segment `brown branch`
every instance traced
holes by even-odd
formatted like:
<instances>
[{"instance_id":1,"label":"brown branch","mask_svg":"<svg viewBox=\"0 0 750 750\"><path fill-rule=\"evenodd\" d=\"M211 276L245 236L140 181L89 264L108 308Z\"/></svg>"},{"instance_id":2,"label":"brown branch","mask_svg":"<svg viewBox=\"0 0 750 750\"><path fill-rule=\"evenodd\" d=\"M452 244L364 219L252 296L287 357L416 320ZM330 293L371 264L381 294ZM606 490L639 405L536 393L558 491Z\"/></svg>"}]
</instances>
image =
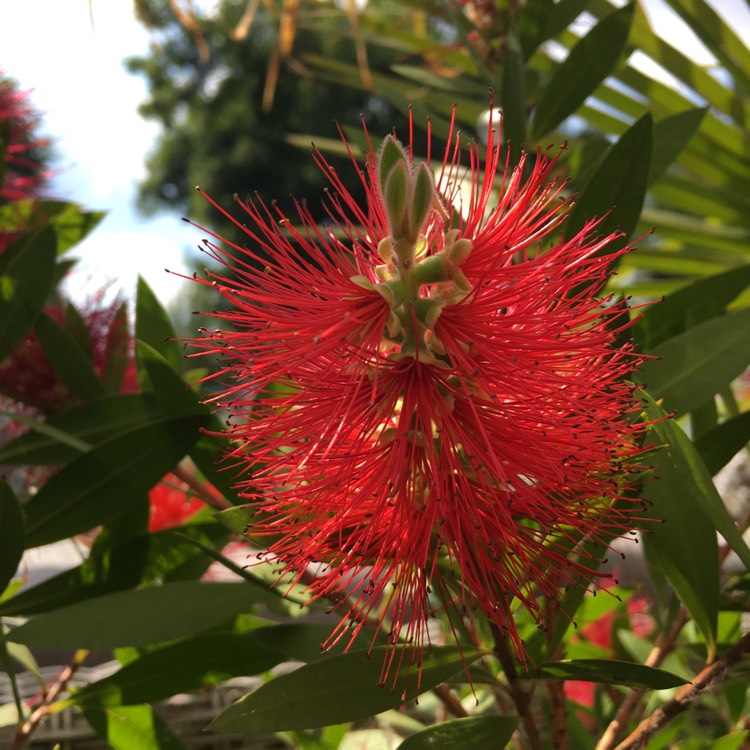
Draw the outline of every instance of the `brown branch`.
<instances>
[{"instance_id":1,"label":"brown branch","mask_svg":"<svg viewBox=\"0 0 750 750\"><path fill-rule=\"evenodd\" d=\"M495 647L495 653L499 660L508 683L508 690L514 703L531 750L541 750L542 746L540 737L530 711L530 703L529 696L519 682L516 667L506 639L497 626L491 625Z\"/></svg>"},{"instance_id":2,"label":"brown branch","mask_svg":"<svg viewBox=\"0 0 750 750\"><path fill-rule=\"evenodd\" d=\"M29 717L18 729L10 750L21 750L28 740L35 729L47 714L50 707L65 688L70 680L89 655L90 651L81 649L76 651L69 665L63 668L56 678L45 688L43 700L32 712Z\"/></svg>"},{"instance_id":3,"label":"brown branch","mask_svg":"<svg viewBox=\"0 0 750 750\"><path fill-rule=\"evenodd\" d=\"M612 750L619 736L627 725L646 691L639 689L633 689L625 698L613 719L610 723L596 746L596 750ZM666 637L657 641L644 663L646 666L655 668L661 665L666 657L674 650L677 637L685 625L689 620L689 616L683 608L679 614L677 619L671 630Z\"/></svg>"},{"instance_id":4,"label":"brown branch","mask_svg":"<svg viewBox=\"0 0 750 750\"><path fill-rule=\"evenodd\" d=\"M567 722L566 699L564 688L564 682L557 680L548 680L547 685L551 710L551 720L552 744L553 750L568 750L569 744Z\"/></svg>"},{"instance_id":5,"label":"brown branch","mask_svg":"<svg viewBox=\"0 0 750 750\"><path fill-rule=\"evenodd\" d=\"M458 698L452 691L448 685L444 684L438 684L432 691L443 704L450 713L459 718L464 718L470 715L463 706Z\"/></svg>"},{"instance_id":6,"label":"brown branch","mask_svg":"<svg viewBox=\"0 0 750 750\"><path fill-rule=\"evenodd\" d=\"M615 750L637 750L646 746L649 739L673 718L689 708L695 700L712 688L726 681L732 668L750 649L750 633L747 633L721 657L705 667L692 682L679 689L674 698L657 708L652 715L643 720L636 728Z\"/></svg>"},{"instance_id":7,"label":"brown branch","mask_svg":"<svg viewBox=\"0 0 750 750\"><path fill-rule=\"evenodd\" d=\"M170 472L185 483L196 494L198 498L207 505L217 510L225 510L234 507L232 504L221 497L217 497L208 487L205 483L197 479L193 474L179 466L177 466Z\"/></svg>"}]
</instances>

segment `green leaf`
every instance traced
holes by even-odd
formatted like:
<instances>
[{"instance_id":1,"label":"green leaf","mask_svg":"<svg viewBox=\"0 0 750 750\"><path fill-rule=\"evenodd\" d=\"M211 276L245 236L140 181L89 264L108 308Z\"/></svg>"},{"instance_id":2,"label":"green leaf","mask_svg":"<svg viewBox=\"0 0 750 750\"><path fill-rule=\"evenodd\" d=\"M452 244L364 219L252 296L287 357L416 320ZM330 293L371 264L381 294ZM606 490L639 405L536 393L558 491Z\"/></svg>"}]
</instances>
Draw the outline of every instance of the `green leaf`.
<instances>
[{"instance_id":1,"label":"green leaf","mask_svg":"<svg viewBox=\"0 0 750 750\"><path fill-rule=\"evenodd\" d=\"M18 568L25 547L24 542L25 535L21 507L13 491L4 479L0 476L0 593L2 593Z\"/></svg>"},{"instance_id":2,"label":"green leaf","mask_svg":"<svg viewBox=\"0 0 750 750\"><path fill-rule=\"evenodd\" d=\"M156 712L149 706L138 706L101 708L95 707L88 707L83 710L86 719L112 750L185 750L185 746Z\"/></svg>"},{"instance_id":3,"label":"green leaf","mask_svg":"<svg viewBox=\"0 0 750 750\"><path fill-rule=\"evenodd\" d=\"M623 246L637 225L646 192L646 184L651 156L652 122L650 114L646 114L632 125L608 151L579 196L564 228L564 235L570 239L595 217L604 217L596 229L598 235L607 235L620 229L624 236L619 242L611 242L606 252L613 252Z\"/></svg>"},{"instance_id":4,"label":"green leaf","mask_svg":"<svg viewBox=\"0 0 750 750\"><path fill-rule=\"evenodd\" d=\"M368 717L396 707L440 683L462 669L464 662L459 650L456 646L432 648L424 653L420 685L414 666L410 675L396 677L394 685L379 686L384 660L389 652L383 647L374 648L371 653L357 652L336 656L306 665L289 674L279 676L242 698L214 719L209 726L210 730L225 732L244 732L277 731L314 728Z\"/></svg>"},{"instance_id":5,"label":"green leaf","mask_svg":"<svg viewBox=\"0 0 750 750\"><path fill-rule=\"evenodd\" d=\"M718 315L741 293L750 286L750 264L742 266L734 267L724 272L700 279L674 292L660 302L649 306L632 329L642 351L649 352L657 345L693 326Z\"/></svg>"},{"instance_id":6,"label":"green leaf","mask_svg":"<svg viewBox=\"0 0 750 750\"><path fill-rule=\"evenodd\" d=\"M14 257L0 277L0 361L19 345L45 304L52 287L55 270L56 246L56 235L52 228L46 227L39 232L25 239L20 252Z\"/></svg>"},{"instance_id":7,"label":"green leaf","mask_svg":"<svg viewBox=\"0 0 750 750\"><path fill-rule=\"evenodd\" d=\"M510 146L512 166L518 163L523 147L527 143L526 126L526 103L524 91L524 64L520 41L515 23L511 21L508 30L506 40L506 55L503 67L502 86L500 93L500 102L503 114L502 125L502 133L504 142Z\"/></svg>"},{"instance_id":8,"label":"green leaf","mask_svg":"<svg viewBox=\"0 0 750 750\"><path fill-rule=\"evenodd\" d=\"M705 403L729 384L750 364L750 308L735 313L710 319L656 346L650 353L659 359L646 360L637 374L637 380L647 385L649 392L656 398L663 398L666 409L684 414Z\"/></svg>"},{"instance_id":9,"label":"green leaf","mask_svg":"<svg viewBox=\"0 0 750 750\"><path fill-rule=\"evenodd\" d=\"M576 110L613 71L625 48L634 14L634 3L629 4L605 17L578 42L556 69L537 103L532 130L534 140L538 140L551 131Z\"/></svg>"},{"instance_id":10,"label":"green leaf","mask_svg":"<svg viewBox=\"0 0 750 750\"><path fill-rule=\"evenodd\" d=\"M83 399L88 399L104 394L104 387L97 376L91 359L82 348L74 336L58 324L47 313L41 313L35 322L35 329L40 343L46 356L60 380L68 387L73 395Z\"/></svg>"},{"instance_id":11,"label":"green leaf","mask_svg":"<svg viewBox=\"0 0 750 750\"><path fill-rule=\"evenodd\" d=\"M657 444L667 444L666 448L659 450L655 456L656 475L663 479L645 484L646 494L650 498L652 492L660 498L670 490L658 488L671 485L676 495L670 499L669 512L678 517L682 514L682 526L697 524L697 520L690 524L684 522L685 515L690 516L693 510L709 519L712 531L717 531L722 535L746 566L750 569L750 550L727 510L698 452L678 424L672 419L664 419L665 412L651 399L646 413L653 419L662 419L651 426ZM661 515L661 509L658 505L653 508L657 515ZM663 527L659 525L660 536L665 536L667 532L660 533ZM701 562L696 548L696 558Z\"/></svg>"},{"instance_id":12,"label":"green leaf","mask_svg":"<svg viewBox=\"0 0 750 750\"><path fill-rule=\"evenodd\" d=\"M88 685L74 695L75 704L131 705L164 699L176 694L197 689L208 683L216 683L236 676L255 675L270 669L284 660L284 655L268 648L254 638L250 633L208 633L149 652L129 663L113 675Z\"/></svg>"},{"instance_id":13,"label":"green leaf","mask_svg":"<svg viewBox=\"0 0 750 750\"><path fill-rule=\"evenodd\" d=\"M103 396L56 414L45 421L24 420L31 430L18 438L0 447L0 463L13 464L65 464L92 447L114 436L138 425L158 421L164 416L157 400L152 394L133 393Z\"/></svg>"},{"instance_id":14,"label":"green leaf","mask_svg":"<svg viewBox=\"0 0 750 750\"><path fill-rule=\"evenodd\" d=\"M702 459L709 474L714 476L741 450L750 442L750 412L746 412L732 418L700 435L694 442L695 447Z\"/></svg>"},{"instance_id":15,"label":"green leaf","mask_svg":"<svg viewBox=\"0 0 750 750\"><path fill-rule=\"evenodd\" d=\"M170 364L176 371L181 372L183 365L183 357L180 345L175 340L175 332L166 312L149 286L140 276L137 285L135 328L135 338L145 342L167 359Z\"/></svg>"},{"instance_id":16,"label":"green leaf","mask_svg":"<svg viewBox=\"0 0 750 750\"><path fill-rule=\"evenodd\" d=\"M654 524L643 539L649 559L656 562L668 578L705 637L711 653L715 653L717 623L719 604L719 573L718 544L712 516L718 516L721 512L718 508L710 510L717 500L722 510L726 512L706 470L686 436L674 421L665 418L665 413L651 397L644 393L647 405L646 412L649 419L657 420L652 428L652 438L656 444L664 446L654 455L654 469L657 478L645 483L643 496L652 503L652 515L664 521L660 524ZM729 523L738 535L737 529L729 518Z\"/></svg>"},{"instance_id":17,"label":"green leaf","mask_svg":"<svg viewBox=\"0 0 750 750\"><path fill-rule=\"evenodd\" d=\"M0 603L0 615L35 615L106 594L162 579L170 579L194 560L206 557L195 545L186 540L185 536L206 544L221 544L228 535L218 525L193 523L179 528L179 534L169 529L128 539L107 549L101 549L95 543L89 558L80 565L23 590Z\"/></svg>"},{"instance_id":18,"label":"green leaf","mask_svg":"<svg viewBox=\"0 0 750 750\"><path fill-rule=\"evenodd\" d=\"M539 665L537 669L528 675L529 679L553 679L587 681L605 684L618 684L644 690L658 690L670 688L685 684L687 680L669 672L635 663L608 659L577 659L548 662Z\"/></svg>"},{"instance_id":19,"label":"green leaf","mask_svg":"<svg viewBox=\"0 0 750 750\"><path fill-rule=\"evenodd\" d=\"M331 635L333 625L304 622L297 623L283 623L272 626L259 628L253 631L254 637L270 648L283 653L292 659L307 662L313 662L331 658L331 654L343 654L349 642L345 637L329 651L322 651L321 646ZM373 641L375 633L372 628L363 628L357 636L357 642L369 648Z\"/></svg>"},{"instance_id":20,"label":"green leaf","mask_svg":"<svg viewBox=\"0 0 750 750\"><path fill-rule=\"evenodd\" d=\"M137 357L148 373L148 378L165 412L171 416L178 416L192 414L203 414L208 421L210 413L209 409L200 404L199 399L184 380L171 362L147 342L139 340L136 344Z\"/></svg>"},{"instance_id":21,"label":"green leaf","mask_svg":"<svg viewBox=\"0 0 750 750\"><path fill-rule=\"evenodd\" d=\"M91 336L86 322L78 310L70 301L65 308L65 313L64 328L73 338L86 356L88 361L92 361L93 353Z\"/></svg>"},{"instance_id":22,"label":"green leaf","mask_svg":"<svg viewBox=\"0 0 750 750\"><path fill-rule=\"evenodd\" d=\"M697 108L681 112L664 118L654 124L652 158L647 182L650 186L655 183L680 154L698 130L707 111L707 108Z\"/></svg>"},{"instance_id":23,"label":"green leaf","mask_svg":"<svg viewBox=\"0 0 750 750\"><path fill-rule=\"evenodd\" d=\"M122 386L125 374L130 363L130 338L128 324L127 305L124 301L117 309L109 327L107 335L104 370L102 378L105 388L108 392L118 392Z\"/></svg>"},{"instance_id":24,"label":"green leaf","mask_svg":"<svg viewBox=\"0 0 750 750\"><path fill-rule=\"evenodd\" d=\"M57 255L63 254L86 238L98 225L106 215L106 212L98 211L87 211L77 204L53 201L42 201L37 203L37 210L49 215L57 236Z\"/></svg>"},{"instance_id":25,"label":"green leaf","mask_svg":"<svg viewBox=\"0 0 750 750\"><path fill-rule=\"evenodd\" d=\"M249 609L258 599L257 589L244 583L209 583L198 581L178 581L133 590L114 592L38 615L10 632L8 640L36 647L106 649L124 646L144 646L190 636L216 626Z\"/></svg>"},{"instance_id":26,"label":"green leaf","mask_svg":"<svg viewBox=\"0 0 750 750\"><path fill-rule=\"evenodd\" d=\"M199 436L199 430L205 423L205 418L200 416L168 418L129 430L106 441L74 460L51 478L25 506L27 530L27 546L32 547L50 543L85 531L115 518L124 512L172 468L176 465Z\"/></svg>"},{"instance_id":27,"label":"green leaf","mask_svg":"<svg viewBox=\"0 0 750 750\"><path fill-rule=\"evenodd\" d=\"M503 748L510 739L518 724L518 717L508 716L477 716L445 721L437 725L429 727L405 739L399 746L399 750L464 750L485 750L489 748Z\"/></svg>"}]
</instances>

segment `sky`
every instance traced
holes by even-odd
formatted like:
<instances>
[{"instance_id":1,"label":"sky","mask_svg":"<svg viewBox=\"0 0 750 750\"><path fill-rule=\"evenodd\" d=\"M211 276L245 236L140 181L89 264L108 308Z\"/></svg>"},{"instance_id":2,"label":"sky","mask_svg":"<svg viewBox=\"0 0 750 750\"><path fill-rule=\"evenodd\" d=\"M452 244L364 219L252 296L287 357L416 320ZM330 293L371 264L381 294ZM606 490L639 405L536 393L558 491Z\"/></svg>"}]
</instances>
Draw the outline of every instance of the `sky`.
<instances>
[{"instance_id":1,"label":"sky","mask_svg":"<svg viewBox=\"0 0 750 750\"><path fill-rule=\"evenodd\" d=\"M134 206L136 184L145 175L144 158L158 134L158 127L138 116L137 107L148 95L144 81L123 69L123 58L147 52L149 39L146 30L134 19L131 0L92 0L90 13L88 0L0 0L0 68L19 82L21 89L32 89L31 100L43 117L41 132L52 139L57 157L55 177L47 191L51 197L77 202L86 208L107 211L107 217L74 254L82 258L67 285L73 299L87 298L107 283L132 298L138 274L142 275L164 303L176 297L185 282L164 272L165 267L180 272L186 265L182 255L199 240L196 233L175 214L148 219L138 215Z\"/></svg>"},{"instance_id":2,"label":"sky","mask_svg":"<svg viewBox=\"0 0 750 750\"><path fill-rule=\"evenodd\" d=\"M75 253L82 259L67 287L74 299L84 299L109 283L132 298L138 273L143 276L166 305L178 298L186 282L164 272L165 267L180 272L188 266L184 255L193 250L201 237L175 213L148 219L137 214L134 205L137 182L145 175L144 158L158 134L157 126L141 119L136 109L148 94L143 80L124 71L123 58L148 51L149 33L134 19L131 0L28 0L0 0L0 68L19 81L23 89L33 89L32 101L43 116L43 133L53 138L58 157L56 174L49 195L79 203L88 208L109 211L106 219ZM678 46L706 65L711 62L695 43L691 33L668 9L663 0L646 0L647 10L656 29L679 38ZM741 34L750 35L750 12L744 0L712 0Z\"/></svg>"}]
</instances>

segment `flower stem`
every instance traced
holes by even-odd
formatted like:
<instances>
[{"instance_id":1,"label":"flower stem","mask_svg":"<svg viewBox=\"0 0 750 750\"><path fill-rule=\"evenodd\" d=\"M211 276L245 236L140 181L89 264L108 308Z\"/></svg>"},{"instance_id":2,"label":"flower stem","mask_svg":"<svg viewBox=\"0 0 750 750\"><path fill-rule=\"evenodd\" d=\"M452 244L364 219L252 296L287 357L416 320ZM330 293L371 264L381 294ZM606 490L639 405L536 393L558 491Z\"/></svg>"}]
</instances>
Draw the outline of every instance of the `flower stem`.
<instances>
[{"instance_id":1,"label":"flower stem","mask_svg":"<svg viewBox=\"0 0 750 750\"><path fill-rule=\"evenodd\" d=\"M694 680L680 688L673 699L665 703L655 710L653 714L641 721L634 731L622 742L614 750L634 750L645 747L651 737L673 718L689 708L695 700L708 690L726 681L729 677L731 668L750 650L750 633L747 633L721 657L704 667Z\"/></svg>"},{"instance_id":2,"label":"flower stem","mask_svg":"<svg viewBox=\"0 0 750 750\"><path fill-rule=\"evenodd\" d=\"M495 648L495 653L499 660L508 683L508 689L518 712L524 732L531 750L542 750L541 740L532 716L530 712L530 704L529 695L520 684L514 660L506 638L496 626L491 624Z\"/></svg>"},{"instance_id":3,"label":"flower stem","mask_svg":"<svg viewBox=\"0 0 750 750\"><path fill-rule=\"evenodd\" d=\"M29 739L33 731L47 714L50 707L65 688L70 680L78 669L85 661L90 654L88 650L81 649L76 651L70 663L62 669L58 675L45 691L42 703L33 710L29 717L18 729L10 750L21 750Z\"/></svg>"}]
</instances>

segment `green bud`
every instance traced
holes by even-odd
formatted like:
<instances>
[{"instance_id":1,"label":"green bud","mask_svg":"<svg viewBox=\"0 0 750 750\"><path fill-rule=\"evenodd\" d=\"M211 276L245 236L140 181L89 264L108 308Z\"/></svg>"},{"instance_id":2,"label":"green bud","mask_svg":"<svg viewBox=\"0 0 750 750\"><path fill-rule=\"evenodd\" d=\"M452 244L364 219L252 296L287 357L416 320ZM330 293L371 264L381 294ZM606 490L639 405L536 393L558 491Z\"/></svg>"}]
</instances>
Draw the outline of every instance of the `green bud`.
<instances>
[{"instance_id":1,"label":"green bud","mask_svg":"<svg viewBox=\"0 0 750 750\"><path fill-rule=\"evenodd\" d=\"M447 254L450 261L457 266L461 265L468 257L472 249L472 243L470 239L463 238L454 242L447 250Z\"/></svg>"},{"instance_id":2,"label":"green bud","mask_svg":"<svg viewBox=\"0 0 750 750\"><path fill-rule=\"evenodd\" d=\"M413 186L409 214L409 237L414 242L420 234L434 203L435 195L434 183L429 168L425 163L421 163L418 168Z\"/></svg>"},{"instance_id":3,"label":"green bud","mask_svg":"<svg viewBox=\"0 0 750 750\"><path fill-rule=\"evenodd\" d=\"M381 146L377 159L379 184L381 189L381 193L385 196L385 189L386 183L395 165L402 161L408 172L409 158L400 143L392 136L388 135L384 140Z\"/></svg>"},{"instance_id":4,"label":"green bud","mask_svg":"<svg viewBox=\"0 0 750 750\"><path fill-rule=\"evenodd\" d=\"M408 175L406 163L402 161L396 163L389 173L383 192L383 197L391 233L394 238L402 237L404 220L407 206L408 186Z\"/></svg>"}]
</instances>

